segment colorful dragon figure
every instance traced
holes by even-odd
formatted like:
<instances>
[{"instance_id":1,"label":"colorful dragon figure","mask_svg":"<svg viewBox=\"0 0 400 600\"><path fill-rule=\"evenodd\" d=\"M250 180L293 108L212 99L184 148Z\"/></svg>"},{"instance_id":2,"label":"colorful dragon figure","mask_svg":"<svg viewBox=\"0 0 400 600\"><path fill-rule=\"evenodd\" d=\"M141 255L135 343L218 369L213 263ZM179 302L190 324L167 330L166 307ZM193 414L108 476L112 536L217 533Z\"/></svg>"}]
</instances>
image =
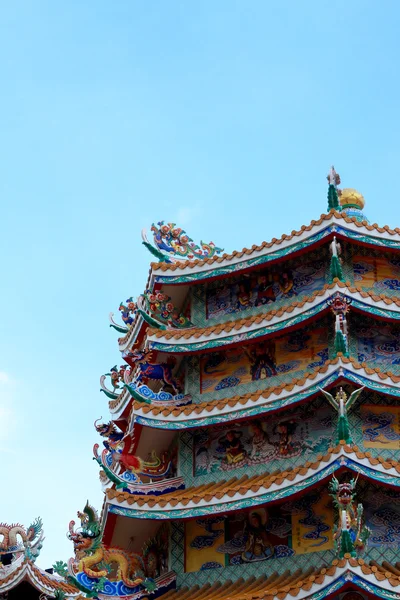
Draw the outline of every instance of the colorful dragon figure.
<instances>
[{"instance_id":1,"label":"colorful dragon figure","mask_svg":"<svg viewBox=\"0 0 400 600\"><path fill-rule=\"evenodd\" d=\"M148 380L161 381L163 382L162 390L167 385L171 386L176 394L177 394L181 391L182 387L181 383L173 377L172 370L176 363L176 359L172 357L169 358L166 363L153 363L149 362L153 355L153 351L146 349L141 350L137 349L130 350L126 356L134 365L139 367L139 372L136 376L136 382L140 382L146 384Z\"/></svg>"},{"instance_id":2,"label":"colorful dragon figure","mask_svg":"<svg viewBox=\"0 0 400 600\"><path fill-rule=\"evenodd\" d=\"M115 322L113 318L114 313L110 313L109 317L110 321L110 326L117 330L120 333L127 333L131 327L135 319L137 311L137 305L132 296L126 300L126 304L121 302L119 306L119 312L121 313L121 317L124 324L123 326Z\"/></svg>"},{"instance_id":3,"label":"colorful dragon figure","mask_svg":"<svg viewBox=\"0 0 400 600\"><path fill-rule=\"evenodd\" d=\"M41 517L39 517L28 527L27 531L21 524L13 524L11 525L0 523L0 561L4 563L6 561L11 562L15 555L22 554L28 559L34 562L38 556L42 547L44 535ZM18 542L18 537L22 541Z\"/></svg>"},{"instance_id":4,"label":"colorful dragon figure","mask_svg":"<svg viewBox=\"0 0 400 600\"><path fill-rule=\"evenodd\" d=\"M141 297L143 300L147 310L151 313L158 319L170 327L177 328L181 328L192 327L193 325L187 317L175 307L171 300L171 297L160 291L151 292L148 288Z\"/></svg>"},{"instance_id":5,"label":"colorful dragon figure","mask_svg":"<svg viewBox=\"0 0 400 600\"><path fill-rule=\"evenodd\" d=\"M339 558L343 558L347 553L354 557L365 549L371 532L365 524L363 516L363 505L359 504L355 508L355 489L357 481L353 479L347 483L340 483L334 475L329 486L335 505L338 511L338 523L334 530L334 539L336 548Z\"/></svg>"},{"instance_id":6,"label":"colorful dragon figure","mask_svg":"<svg viewBox=\"0 0 400 600\"><path fill-rule=\"evenodd\" d=\"M156 249L148 242L145 230L142 231L142 237L144 245L148 248L150 252L162 261L170 262L174 259L198 259L210 258L223 252L223 248L218 248L212 241L208 244L201 241L199 246L189 237L183 229L176 227L176 223L167 223L160 221L155 226L154 222L151 228L153 234Z\"/></svg>"},{"instance_id":7,"label":"colorful dragon figure","mask_svg":"<svg viewBox=\"0 0 400 600\"><path fill-rule=\"evenodd\" d=\"M111 368L109 372L101 376L100 381L101 391L106 394L106 396L112 399L117 398L119 394L122 390L120 383L125 384L125 374L128 368L128 365L121 365L119 369L116 364L115 366ZM105 384L106 377L110 377L111 383L113 387L113 391L107 388Z\"/></svg>"},{"instance_id":8,"label":"colorful dragon figure","mask_svg":"<svg viewBox=\"0 0 400 600\"><path fill-rule=\"evenodd\" d=\"M92 593L94 588L89 589L84 587L80 581L79 574L83 573L90 579L94 579L94 584L101 583L102 587L108 581L122 581L128 588L135 588L142 585L151 592L155 587L154 582L144 576L144 563L142 557L136 554L128 553L121 549L113 547L107 547L102 544L101 530L99 518L94 508L87 502L83 512L77 512L81 526L75 530L75 522L71 521L69 525L68 538L73 542L75 559L70 562L69 577L64 563L60 561L54 565L55 571L81 590ZM110 575L113 563L117 566L115 575Z\"/></svg>"},{"instance_id":9,"label":"colorful dragon figure","mask_svg":"<svg viewBox=\"0 0 400 600\"><path fill-rule=\"evenodd\" d=\"M102 442L106 449L111 450L117 448L119 444L122 440L124 435L123 433L118 431L112 421L110 421L107 423L101 423L98 425L98 421L102 419L102 417L94 422L95 429L102 437L107 438Z\"/></svg>"}]
</instances>

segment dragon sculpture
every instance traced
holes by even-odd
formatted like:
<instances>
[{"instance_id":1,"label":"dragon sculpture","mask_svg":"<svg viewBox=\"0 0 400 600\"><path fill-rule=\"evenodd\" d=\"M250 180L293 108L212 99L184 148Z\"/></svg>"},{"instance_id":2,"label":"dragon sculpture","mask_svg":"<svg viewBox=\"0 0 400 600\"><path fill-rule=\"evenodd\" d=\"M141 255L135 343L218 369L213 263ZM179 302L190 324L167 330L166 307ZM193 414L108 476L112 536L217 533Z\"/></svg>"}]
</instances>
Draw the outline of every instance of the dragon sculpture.
<instances>
[{"instance_id":1,"label":"dragon sculpture","mask_svg":"<svg viewBox=\"0 0 400 600\"><path fill-rule=\"evenodd\" d=\"M58 574L66 578L68 582L85 592L91 597L102 590L107 582L120 581L129 588L136 588L141 585L149 591L155 590L155 583L144 575L145 568L142 557L136 554L128 553L121 549L113 547L107 547L102 544L101 526L96 510L87 502L83 511L77 513L81 526L75 530L75 521L70 522L67 536L73 542L75 558L71 560L68 567L60 560L52 566ZM115 575L110 575L113 565L116 565ZM87 577L82 578L82 574Z\"/></svg>"},{"instance_id":2,"label":"dragon sculpture","mask_svg":"<svg viewBox=\"0 0 400 600\"><path fill-rule=\"evenodd\" d=\"M119 311L124 325L121 325L115 322L113 318L115 313L110 313L109 318L110 322L110 326L117 330L120 333L126 334L132 326L134 322L137 310L137 305L132 296L126 300L126 305L122 301L119 306Z\"/></svg>"},{"instance_id":3,"label":"dragon sculpture","mask_svg":"<svg viewBox=\"0 0 400 600\"><path fill-rule=\"evenodd\" d=\"M117 448L125 435L121 432L119 432L113 422L103 423L97 424L102 417L95 421L94 424L96 430L103 438L107 438L103 442L104 447L108 450L112 450Z\"/></svg>"},{"instance_id":4,"label":"dragon sculpture","mask_svg":"<svg viewBox=\"0 0 400 600\"><path fill-rule=\"evenodd\" d=\"M23 554L28 559L34 562L39 554L43 544L44 535L41 518L39 517L28 527L27 531L21 524L13 524L11 525L0 523L0 563L11 562L18 555Z\"/></svg>"},{"instance_id":5,"label":"dragon sculpture","mask_svg":"<svg viewBox=\"0 0 400 600\"><path fill-rule=\"evenodd\" d=\"M340 483L334 475L329 485L330 492L339 515L338 524L334 530L334 539L336 548L339 558L343 558L347 553L354 557L365 549L371 531L365 524L363 516L363 505L359 504L355 508L355 489L357 481L353 479L348 483Z\"/></svg>"},{"instance_id":6,"label":"dragon sculpture","mask_svg":"<svg viewBox=\"0 0 400 600\"><path fill-rule=\"evenodd\" d=\"M101 391L106 394L106 396L112 399L117 398L119 394L122 390L120 383L125 384L125 375L129 365L121 365L119 369L116 364L115 366L111 368L109 372L101 376L100 381ZM105 381L108 376L110 378L113 391L112 391L105 386Z\"/></svg>"},{"instance_id":7,"label":"dragon sculpture","mask_svg":"<svg viewBox=\"0 0 400 600\"><path fill-rule=\"evenodd\" d=\"M172 370L176 363L176 359L173 357L169 358L166 363L155 363L149 362L153 356L153 351L146 349L133 349L126 354L126 358L135 366L139 367L139 372L136 376L136 382L147 383L148 380L161 381L163 382L162 391L167 385L172 387L175 394L178 394L182 388L181 383L174 378L172 374Z\"/></svg>"},{"instance_id":8,"label":"dragon sculpture","mask_svg":"<svg viewBox=\"0 0 400 600\"><path fill-rule=\"evenodd\" d=\"M218 248L212 241L208 244L201 241L199 246L189 237L183 229L176 227L176 223L167 223L160 221L155 226L154 222L151 228L153 233L155 248L147 239L145 230L142 231L142 235L143 243L149 251L161 261L166 262L171 262L175 260L186 259L192 260L197 258L201 259L210 258L223 252L223 248Z\"/></svg>"}]
</instances>

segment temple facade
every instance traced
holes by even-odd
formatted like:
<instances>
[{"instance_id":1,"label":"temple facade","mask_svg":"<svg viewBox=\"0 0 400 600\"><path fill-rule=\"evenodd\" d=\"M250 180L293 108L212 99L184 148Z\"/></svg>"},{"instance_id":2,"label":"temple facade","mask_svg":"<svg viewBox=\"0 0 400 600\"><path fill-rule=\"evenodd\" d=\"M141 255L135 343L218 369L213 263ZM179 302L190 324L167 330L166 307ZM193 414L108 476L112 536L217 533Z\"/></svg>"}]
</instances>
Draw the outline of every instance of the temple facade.
<instances>
[{"instance_id":1,"label":"temple facade","mask_svg":"<svg viewBox=\"0 0 400 600\"><path fill-rule=\"evenodd\" d=\"M181 600L319 598L329 597L352 600L370 597L400 598L400 230L369 223L364 213L364 198L356 189L339 189L340 179L333 167L328 176L328 210L320 218L283 237L227 255L213 243L198 245L173 223L159 222L151 228L153 241L143 232L143 242L154 258L143 295L129 298L119 306L120 317L110 314L111 327L119 333L118 344L122 359L101 378L101 390L110 410L110 422L94 422L101 441L93 447L104 492L104 505L98 514L88 503L68 530L76 554L68 565L57 565L57 571L85 597Z\"/></svg>"}]
</instances>

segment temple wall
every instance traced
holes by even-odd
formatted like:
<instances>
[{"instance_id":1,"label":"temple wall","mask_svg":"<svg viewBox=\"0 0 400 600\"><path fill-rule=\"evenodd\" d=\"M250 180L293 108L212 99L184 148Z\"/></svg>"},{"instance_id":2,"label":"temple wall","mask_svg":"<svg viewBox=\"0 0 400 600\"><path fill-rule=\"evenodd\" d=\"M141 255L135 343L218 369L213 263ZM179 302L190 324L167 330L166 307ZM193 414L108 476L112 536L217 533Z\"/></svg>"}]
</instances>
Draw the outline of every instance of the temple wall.
<instances>
[{"instance_id":1,"label":"temple wall","mask_svg":"<svg viewBox=\"0 0 400 600\"><path fill-rule=\"evenodd\" d=\"M186 487L237 477L281 470L301 465L326 452L334 444L336 436L336 415L327 401L322 396L310 401L278 413L270 413L256 420L235 422L224 425L187 430L179 433L179 474L185 478ZM393 398L365 389L359 399L350 411L349 421L354 443L363 451L368 451L373 456L398 459L400 447L400 399ZM236 461L237 455L231 460L226 457L229 446L241 446L244 456ZM232 441L226 438L229 431L234 432L231 436ZM284 442L291 437L289 445Z\"/></svg>"},{"instance_id":2,"label":"temple wall","mask_svg":"<svg viewBox=\"0 0 400 600\"><path fill-rule=\"evenodd\" d=\"M304 256L282 262L277 265L266 266L245 275L213 281L192 287L191 312L191 319L196 326L203 327L217 323L221 323L266 312L292 303L295 298L300 300L329 283L329 271L330 257L328 245L323 247ZM344 279L352 285L361 286L364 290L387 295L400 297L400 259L391 253L342 242L341 262Z\"/></svg>"},{"instance_id":3,"label":"temple wall","mask_svg":"<svg viewBox=\"0 0 400 600\"><path fill-rule=\"evenodd\" d=\"M335 557L333 537L334 527L337 521L337 514L326 488L320 486L295 499L286 499L282 503L255 508L250 512L242 511L182 522L175 522L172 527L171 566L178 574L178 584L191 586L208 582L232 580L276 572L280 574L288 569L293 570L310 566L319 566L323 563L330 564ZM397 562L400 543L400 493L386 488L382 488L364 481L358 481L356 502L363 501L366 523L371 529L368 550L368 560Z\"/></svg>"}]
</instances>

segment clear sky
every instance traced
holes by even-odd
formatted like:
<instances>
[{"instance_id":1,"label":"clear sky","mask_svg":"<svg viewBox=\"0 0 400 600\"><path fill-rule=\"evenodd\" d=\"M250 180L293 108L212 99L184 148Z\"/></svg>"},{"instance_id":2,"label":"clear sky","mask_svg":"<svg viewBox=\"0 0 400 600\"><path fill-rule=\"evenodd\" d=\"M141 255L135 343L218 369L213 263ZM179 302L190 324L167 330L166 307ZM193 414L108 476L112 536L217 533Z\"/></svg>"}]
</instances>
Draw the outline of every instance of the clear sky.
<instances>
[{"instance_id":1,"label":"clear sky","mask_svg":"<svg viewBox=\"0 0 400 600\"><path fill-rule=\"evenodd\" d=\"M72 546L65 536L68 524L88 498L100 509L102 502L97 465L91 460L93 443L97 441L93 419L108 416L106 397L99 393L99 376L119 361L116 332L108 327L108 312L118 312L118 302L143 291L151 257L141 244L140 229L162 219L175 221L196 240L212 241L230 251L291 232L326 211L327 172L333 162L345 187L357 187L366 197L366 211L372 223L400 225L398 186L400 128L399 124L400 4L397 0L292 1L245 0L157 1L115 0L21 1L3 2L0 19L1 92L0 109L1 294L0 306L0 521L19 521L27 525L38 515L43 516L46 539L39 564L45 567L72 554Z\"/></svg>"}]
</instances>

